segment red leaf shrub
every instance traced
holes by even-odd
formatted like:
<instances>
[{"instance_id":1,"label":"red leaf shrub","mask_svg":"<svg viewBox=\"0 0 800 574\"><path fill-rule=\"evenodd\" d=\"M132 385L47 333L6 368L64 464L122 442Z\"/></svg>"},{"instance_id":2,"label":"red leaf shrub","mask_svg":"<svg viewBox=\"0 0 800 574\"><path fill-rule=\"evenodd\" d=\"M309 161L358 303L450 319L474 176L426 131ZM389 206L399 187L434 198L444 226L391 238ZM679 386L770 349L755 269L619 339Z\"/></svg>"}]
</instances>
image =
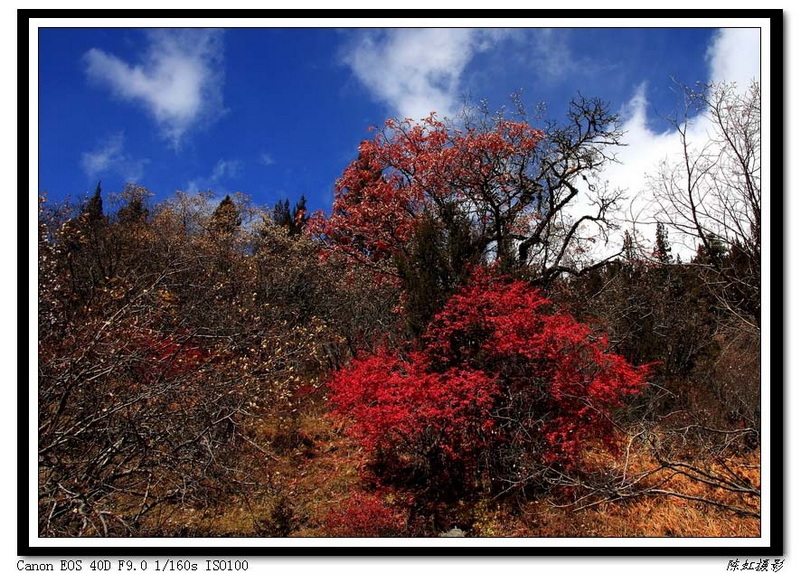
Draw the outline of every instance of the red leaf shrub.
<instances>
[{"instance_id":1,"label":"red leaf shrub","mask_svg":"<svg viewBox=\"0 0 800 574\"><path fill-rule=\"evenodd\" d=\"M370 453L389 453L407 450L408 454L425 454L435 448L447 459L453 461L486 446L485 434L493 425L491 409L495 401L494 396L499 390L494 379L481 371L455 367L440 373L426 370L424 354L413 352L406 358L382 348L376 354L355 360L349 367L338 372L330 384L333 393L331 399L337 412L350 414L356 423L350 430L362 440L362 444Z\"/></svg>"},{"instance_id":2,"label":"red leaf shrub","mask_svg":"<svg viewBox=\"0 0 800 574\"><path fill-rule=\"evenodd\" d=\"M384 497L377 493L366 493L358 492L353 494L345 504L328 512L324 521L326 529L329 535L335 537L380 537L403 536L405 532L407 519L406 512L387 503Z\"/></svg>"},{"instance_id":3,"label":"red leaf shrub","mask_svg":"<svg viewBox=\"0 0 800 574\"><path fill-rule=\"evenodd\" d=\"M533 469L549 465L572 471L579 466L581 451L590 439L600 439L612 446L612 411L644 386L647 367L634 367L609 350L606 338L594 336L589 328L563 313L546 313L550 302L525 282L491 278L480 270L469 285L453 296L429 326L417 350L406 352L384 349L374 354L360 357L334 375L329 385L334 413L351 417L351 431L371 454L383 462L390 479L412 466L430 484L453 486L454 481L473 486L488 473L493 480L527 481Z\"/></svg>"}]
</instances>

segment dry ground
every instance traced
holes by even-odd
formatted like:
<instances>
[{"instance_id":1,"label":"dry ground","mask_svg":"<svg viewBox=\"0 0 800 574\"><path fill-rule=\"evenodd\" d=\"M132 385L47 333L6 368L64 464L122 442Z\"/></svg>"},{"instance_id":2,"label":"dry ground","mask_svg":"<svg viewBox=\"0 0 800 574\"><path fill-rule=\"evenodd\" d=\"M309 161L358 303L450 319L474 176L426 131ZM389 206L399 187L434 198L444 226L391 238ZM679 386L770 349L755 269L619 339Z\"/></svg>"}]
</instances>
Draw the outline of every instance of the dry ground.
<instances>
[{"instance_id":1,"label":"dry ground","mask_svg":"<svg viewBox=\"0 0 800 574\"><path fill-rule=\"evenodd\" d=\"M501 537L756 537L760 535L760 497L717 488L672 469L662 469L647 475L660 464L642 444L621 454L613 455L601 449L587 451L588 467L615 485L623 474L628 483L643 476L634 489L618 489L623 498L599 492L592 494L583 487L566 488L530 501L486 500L452 506L449 523L465 530L468 536ZM281 424L262 424L255 438L274 446L254 462L253 474L263 477L264 487L246 496L234 497L202 509L170 507L153 516L173 535L258 537L262 536L327 537L325 518L332 509L340 508L352 493L362 489L363 452L324 416L324 401L319 396L305 405L300 414ZM692 460L692 464L713 476L734 472L755 489L760 489L760 452L756 450L745 454L732 454L720 462ZM661 493L642 493L654 488Z\"/></svg>"}]
</instances>

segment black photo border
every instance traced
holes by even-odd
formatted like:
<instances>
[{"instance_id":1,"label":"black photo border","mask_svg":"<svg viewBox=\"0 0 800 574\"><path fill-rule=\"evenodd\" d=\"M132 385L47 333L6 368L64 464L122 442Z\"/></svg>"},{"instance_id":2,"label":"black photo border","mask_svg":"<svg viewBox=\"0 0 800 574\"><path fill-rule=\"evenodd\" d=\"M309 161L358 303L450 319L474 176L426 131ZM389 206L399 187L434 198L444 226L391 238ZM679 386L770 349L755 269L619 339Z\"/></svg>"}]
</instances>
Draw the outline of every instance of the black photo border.
<instances>
[{"instance_id":1,"label":"black photo border","mask_svg":"<svg viewBox=\"0 0 800 574\"><path fill-rule=\"evenodd\" d=\"M491 19L536 18L596 18L761 19L769 21L770 80L768 105L771 115L769 136L771 152L767 159L771 175L770 201L772 217L767 223L771 240L770 301L770 380L765 383L770 389L770 479L769 546L748 546L749 539L743 537L741 546L686 546L677 538L674 546L596 546L592 545L556 546L466 545L424 546L412 539L392 540L388 543L320 545L318 539L308 539L305 545L260 546L254 545L220 546L201 538L192 546L164 546L149 544L146 538L137 546L38 545L29 539L31 502L29 488L31 477L30 446L37 439L29 434L30 418L29 390L36 380L29 368L30 310L29 292L37 277L28 274L35 247L29 242L31 225L30 194L38 194L38 181L30 181L30 111L37 102L37 94L31 93L29 66L30 21L43 18L83 20L90 27L92 19L137 18L219 18L264 18L275 19L307 17L324 18L312 10L231 10L223 9L161 10L141 9L102 10L20 9L17 13L18 212L17 281L18 296L17 465L17 554L26 557L104 556L193 557L251 556L266 557L380 556L385 557L510 556L637 557L783 556L785 550L784 528L787 517L784 511L785 442L784 287L785 275L784 220L789 216L785 213L784 168L785 139L784 127L784 13L779 9L715 10L620 9L570 10L447 10L435 12L437 18L444 13L448 19L479 18L491 23ZM325 11L325 18L352 19L355 28L363 18L429 18L423 10L349 10Z\"/></svg>"}]
</instances>

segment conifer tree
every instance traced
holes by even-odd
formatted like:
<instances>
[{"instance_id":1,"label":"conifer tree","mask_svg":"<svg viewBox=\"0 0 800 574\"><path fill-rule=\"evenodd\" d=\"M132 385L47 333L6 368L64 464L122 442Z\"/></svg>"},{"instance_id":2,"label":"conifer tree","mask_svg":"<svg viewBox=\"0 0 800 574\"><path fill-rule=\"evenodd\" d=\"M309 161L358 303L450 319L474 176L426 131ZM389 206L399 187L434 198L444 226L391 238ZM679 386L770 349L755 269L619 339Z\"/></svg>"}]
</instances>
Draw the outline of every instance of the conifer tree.
<instances>
[{"instance_id":1,"label":"conifer tree","mask_svg":"<svg viewBox=\"0 0 800 574\"><path fill-rule=\"evenodd\" d=\"M278 201L273 208L272 215L273 222L278 225L284 227L288 227L291 219L290 212L290 205L288 199L284 199L283 201Z\"/></svg>"},{"instance_id":2,"label":"conifer tree","mask_svg":"<svg viewBox=\"0 0 800 574\"><path fill-rule=\"evenodd\" d=\"M235 203L231 198L230 195L226 195L214 212L211 221L211 227L213 231L225 234L232 234L237 227L241 226L242 220L238 208Z\"/></svg>"},{"instance_id":3,"label":"conifer tree","mask_svg":"<svg viewBox=\"0 0 800 574\"><path fill-rule=\"evenodd\" d=\"M668 233L666 228L662 222L657 222L656 233L656 243L653 255L661 264L668 264L672 263L671 246L668 240Z\"/></svg>"},{"instance_id":4,"label":"conifer tree","mask_svg":"<svg viewBox=\"0 0 800 574\"><path fill-rule=\"evenodd\" d=\"M93 195L84 206L83 211L84 218L91 224L97 224L103 220L103 203L101 195L101 183L99 180Z\"/></svg>"},{"instance_id":5,"label":"conifer tree","mask_svg":"<svg viewBox=\"0 0 800 574\"><path fill-rule=\"evenodd\" d=\"M308 219L305 196L301 195L300 199L295 204L291 210L288 198L282 201L278 201L273 208L272 217L274 223L287 229L289 236L296 236L301 233Z\"/></svg>"}]
</instances>

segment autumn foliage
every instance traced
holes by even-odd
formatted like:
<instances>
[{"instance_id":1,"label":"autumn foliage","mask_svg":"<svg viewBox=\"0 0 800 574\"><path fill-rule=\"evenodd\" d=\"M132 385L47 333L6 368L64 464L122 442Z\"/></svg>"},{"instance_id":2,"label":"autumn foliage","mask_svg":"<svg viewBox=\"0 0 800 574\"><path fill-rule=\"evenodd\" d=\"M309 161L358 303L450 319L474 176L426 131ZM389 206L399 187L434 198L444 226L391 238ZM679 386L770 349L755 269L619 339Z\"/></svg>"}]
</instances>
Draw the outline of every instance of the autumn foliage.
<instances>
[{"instance_id":1,"label":"autumn foliage","mask_svg":"<svg viewBox=\"0 0 800 574\"><path fill-rule=\"evenodd\" d=\"M714 532L669 509L664 528L628 527L628 516L658 499L674 501L750 519L746 531L758 531L760 497L760 328L750 315L757 306L759 234L754 232L750 256L743 241L708 241L688 266L671 256L666 227L656 225L656 247L644 257L635 237L626 233L622 256L595 261L590 246L606 239L621 192L605 188L598 179L621 139L620 124L602 102L580 98L571 104L566 124L546 123L548 133L499 115L441 121L434 113L421 122L390 120L367 141L336 183L331 213L307 216L306 199L258 208L245 194L177 193L156 204L144 188L132 186L103 200L100 185L82 205L40 202L38 237L38 499L40 536L436 536L457 528L469 536L622 535ZM620 513L626 523L601 531L573 511L589 509L603 519ZM542 512L546 505L572 509L561 525L561 512ZM732 519L725 532L742 532Z\"/></svg>"},{"instance_id":2,"label":"autumn foliage","mask_svg":"<svg viewBox=\"0 0 800 574\"><path fill-rule=\"evenodd\" d=\"M383 466L390 479L402 476L455 486L481 486L496 489L517 481L528 482L546 467L574 470L580 466L582 449L592 438L611 442L611 413L630 395L642 390L648 368L631 366L624 358L609 351L607 341L563 312L554 312L548 300L524 282L492 277L479 270L469 284L452 297L430 325L416 350L383 350L357 358L346 368L335 374L330 382L331 400L338 414L352 419L351 431Z\"/></svg>"},{"instance_id":3,"label":"autumn foliage","mask_svg":"<svg viewBox=\"0 0 800 574\"><path fill-rule=\"evenodd\" d=\"M380 493L353 492L350 497L339 506L331 509L325 517L325 526L330 535L341 537L384 537L401 536L405 533L407 518L406 513L402 508L390 505Z\"/></svg>"},{"instance_id":4,"label":"autumn foliage","mask_svg":"<svg viewBox=\"0 0 800 574\"><path fill-rule=\"evenodd\" d=\"M197 508L265 495L280 497L279 488L269 480L267 464L276 462L269 449L291 449L299 440L295 433L298 403L313 401L321 375L345 353L344 342L362 340L381 316L381 299L369 283L343 276L333 259L322 265L312 242L274 222L271 211L248 209L246 198L237 195L215 202L207 195L180 194L147 208L148 191L130 187L107 203L122 203L116 211L105 215L99 191L79 211L41 202L39 233L39 351L38 418L40 533L49 536L175 535L183 526L170 518L176 507ZM369 299L369 312L360 310L363 299Z\"/></svg>"},{"instance_id":5,"label":"autumn foliage","mask_svg":"<svg viewBox=\"0 0 800 574\"><path fill-rule=\"evenodd\" d=\"M489 237L504 240L512 224L521 224L525 208L531 200L532 181L528 172L537 145L545 134L523 122L497 120L489 129L473 127L457 130L432 115L421 122L387 120L383 130L372 139L361 142L358 158L347 167L335 186L335 198L331 218L317 216L312 223L312 229L329 240L330 247L366 262L382 262L403 252L415 233L424 213L440 213L449 205L455 204L475 217L484 233L478 240L480 250L488 245Z\"/></svg>"}]
</instances>

